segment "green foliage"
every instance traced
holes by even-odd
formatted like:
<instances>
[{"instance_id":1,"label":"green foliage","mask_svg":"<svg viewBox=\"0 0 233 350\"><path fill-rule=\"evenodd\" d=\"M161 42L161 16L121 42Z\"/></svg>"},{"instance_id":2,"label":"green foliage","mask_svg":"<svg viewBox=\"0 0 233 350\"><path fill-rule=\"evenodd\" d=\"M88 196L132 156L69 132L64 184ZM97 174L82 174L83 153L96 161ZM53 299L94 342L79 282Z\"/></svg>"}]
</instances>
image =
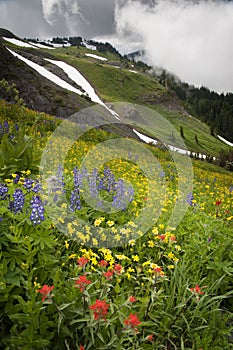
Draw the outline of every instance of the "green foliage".
<instances>
[{"instance_id":1,"label":"green foliage","mask_svg":"<svg viewBox=\"0 0 233 350\"><path fill-rule=\"evenodd\" d=\"M2 97L8 101L14 102L18 105L20 106L24 106L24 102L22 98L20 97L19 92L16 86L16 84L11 84L7 81L5 79L1 79L3 80L0 80L0 87L1 99Z\"/></svg>"},{"instance_id":2,"label":"green foliage","mask_svg":"<svg viewBox=\"0 0 233 350\"><path fill-rule=\"evenodd\" d=\"M207 123L211 128L216 130L223 136L224 136L230 140L232 139L233 119L232 117L233 113L233 94L229 92L230 93L224 94L218 94L217 92L211 91L207 88L202 86L203 87L198 88L183 82L182 82L171 74L163 70L159 77L161 84L168 87L175 92L178 97L186 103L186 109L188 110L199 119Z\"/></svg>"},{"instance_id":3,"label":"green foliage","mask_svg":"<svg viewBox=\"0 0 233 350\"><path fill-rule=\"evenodd\" d=\"M8 350L58 350L79 349L82 344L85 349L182 350L233 349L231 340L233 312L232 291L233 258L232 251L232 200L232 176L225 170L203 162L194 161L193 198L183 220L176 229L166 228L165 224L177 199L177 172L169 154L163 150L146 145L158 159L165 172L168 191L166 201L160 218L145 235L122 246L106 249L86 247L83 241L74 239L75 234L85 238L86 228L79 232L73 222L67 224L67 235L61 233L47 213L40 224L35 224L31 219L32 208L31 203L33 197L38 195L33 185L26 189L27 180L32 180L37 184L35 175L31 178L25 178L25 174L38 170L35 155L46 143L48 134L57 126L53 118L0 103L2 121L19 122L20 130L11 141L7 133L2 137L1 152L4 174L9 178L1 183L0 218L0 348ZM73 214L95 224L100 230L108 225L119 232L121 226L117 225L121 218L130 222L129 229L136 234L139 228L134 226L134 219L151 194L146 192L145 177L133 163L116 159L110 165L117 178L123 173L126 180L133 184L136 191L134 209L114 213L114 223L107 222L108 216L98 222L97 213L90 210L81 197L84 210ZM69 197L72 187L72 179L70 172L92 147L115 136L101 130L92 130L83 136L67 154L64 178L66 185L67 204L59 207L61 211L60 222L64 222L66 218L64 208L69 205ZM12 208L15 191L20 189L25 198L24 205L17 213ZM109 305L105 318L94 315L96 299ZM90 282L80 286L79 278L82 276ZM189 129L185 126L185 137L190 138ZM16 171L20 176L19 182L14 183ZM134 316L135 324L129 322L130 313ZM198 133L198 142L203 142ZM58 150L63 152L63 143ZM107 265L100 265L103 259ZM101 195L108 197L104 190ZM131 295L135 297L134 301L130 300Z\"/></svg>"},{"instance_id":4,"label":"green foliage","mask_svg":"<svg viewBox=\"0 0 233 350\"><path fill-rule=\"evenodd\" d=\"M18 173L24 170L29 170L33 173L37 173L39 168L40 155L35 150L33 140L21 131L19 131L14 137L12 141L6 133L2 138L1 142L0 157L0 177L5 178L9 177L12 173Z\"/></svg>"}]
</instances>

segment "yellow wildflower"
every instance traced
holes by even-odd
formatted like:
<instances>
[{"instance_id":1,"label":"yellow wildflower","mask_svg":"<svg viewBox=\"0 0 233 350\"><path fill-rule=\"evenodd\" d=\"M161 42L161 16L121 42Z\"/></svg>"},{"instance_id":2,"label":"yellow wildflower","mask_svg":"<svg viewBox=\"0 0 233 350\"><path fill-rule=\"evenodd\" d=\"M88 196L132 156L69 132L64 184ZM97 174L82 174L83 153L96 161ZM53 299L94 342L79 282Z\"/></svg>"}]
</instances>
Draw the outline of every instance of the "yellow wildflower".
<instances>
[{"instance_id":1,"label":"yellow wildflower","mask_svg":"<svg viewBox=\"0 0 233 350\"><path fill-rule=\"evenodd\" d=\"M110 227L114 226L114 221L109 220L105 223Z\"/></svg>"},{"instance_id":2,"label":"yellow wildflower","mask_svg":"<svg viewBox=\"0 0 233 350\"><path fill-rule=\"evenodd\" d=\"M69 259L73 259L77 258L77 254L72 254L67 258Z\"/></svg>"},{"instance_id":3,"label":"yellow wildflower","mask_svg":"<svg viewBox=\"0 0 233 350\"><path fill-rule=\"evenodd\" d=\"M155 246L154 241L150 240L149 242L148 240L148 247L153 248Z\"/></svg>"},{"instance_id":4,"label":"yellow wildflower","mask_svg":"<svg viewBox=\"0 0 233 350\"><path fill-rule=\"evenodd\" d=\"M95 246L99 245L98 244L98 240L96 238L92 238L92 244Z\"/></svg>"},{"instance_id":5,"label":"yellow wildflower","mask_svg":"<svg viewBox=\"0 0 233 350\"><path fill-rule=\"evenodd\" d=\"M171 251L168 255L169 258L172 259L175 257L173 253Z\"/></svg>"},{"instance_id":6,"label":"yellow wildflower","mask_svg":"<svg viewBox=\"0 0 233 350\"><path fill-rule=\"evenodd\" d=\"M140 261L138 260L140 260L138 255L132 255L132 257L133 261L138 262Z\"/></svg>"}]
</instances>

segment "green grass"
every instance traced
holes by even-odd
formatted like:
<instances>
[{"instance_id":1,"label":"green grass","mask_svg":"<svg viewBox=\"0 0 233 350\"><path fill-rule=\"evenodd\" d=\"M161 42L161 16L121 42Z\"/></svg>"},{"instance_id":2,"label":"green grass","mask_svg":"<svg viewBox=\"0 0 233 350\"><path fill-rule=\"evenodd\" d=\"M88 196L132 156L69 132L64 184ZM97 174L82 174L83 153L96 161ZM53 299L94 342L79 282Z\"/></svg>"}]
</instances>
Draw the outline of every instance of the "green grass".
<instances>
[{"instance_id":1,"label":"green grass","mask_svg":"<svg viewBox=\"0 0 233 350\"><path fill-rule=\"evenodd\" d=\"M186 214L176 229L168 229L166 225L177 199L177 172L168 152L146 145L154 153L166 175L166 187L167 197L163 207L165 211L145 234L133 242L104 250L80 244L85 235L90 233L87 225L100 219L99 214L106 218L96 228L100 234L111 218L115 229L113 239L121 228L121 220L126 220L131 231L135 234L140 232L134 221L146 202L150 206L151 192L147 193L147 180L136 164L118 158L109 160L112 171L134 185L135 191L133 206L112 215L90 208L82 197L82 210L73 214L81 217L88 224L80 230L75 230L78 240L73 237L76 220L64 222L65 230L60 231L49 210L41 224L31 224L31 201L35 193L23 186L27 171L19 171L21 182L14 183L15 176L10 175L5 183L8 187L7 195L0 200L0 244L1 248L0 299L0 348L8 350L54 350L81 349L81 344L87 349L184 350L231 350L233 344L227 341L231 331L230 324L232 317L232 226L233 221L231 184L233 174L204 162L194 161L193 198L193 205L187 205ZM33 138L36 149L42 150L57 124L55 118L0 101L0 121L8 121L13 132L16 121L22 127L27 129L27 134ZM65 168L77 166L91 150L113 136L102 130L93 130L83 135L66 156ZM110 305L105 319L94 319L92 307L97 299ZM25 200L23 210L15 214L8 205L13 202L15 194L20 188L24 194ZM68 203L73 181L72 173L64 171L64 178ZM132 312L139 321L137 329L128 327L126 321ZM60 220L66 220L66 205L59 200L57 209L61 214ZM83 291L79 285L81 276L89 280ZM101 150L97 150L95 167L102 158ZM65 138L59 146L61 152L65 151ZM108 280L105 275L107 271L114 274ZM86 266L79 265L81 258L86 260ZM109 264L103 268L99 262L103 260ZM36 180L36 174L28 174L30 179ZM131 296L135 296L136 302L129 301ZM44 293L48 288L53 289L50 293ZM147 338L152 335L152 342ZM221 202L217 207L216 200Z\"/></svg>"},{"instance_id":2,"label":"green grass","mask_svg":"<svg viewBox=\"0 0 233 350\"><path fill-rule=\"evenodd\" d=\"M141 73L136 74L131 72L127 69L118 69L113 67L107 63L97 62L93 59L86 57L85 53L90 52L110 58L106 55L83 48L71 48L65 49L62 48L53 50L53 54L59 59L63 60L77 68L91 83L94 87L98 95L106 102L114 102L123 101L143 105L148 99L156 101L162 96L167 96L167 90L152 77ZM156 105L150 104L149 107L154 109L174 125L179 133L181 125L183 127L185 137L184 141L188 149L194 152L204 153L217 156L221 150L227 150L231 148L216 138L210 135L210 130L208 126L197 119L180 112L169 110L161 105L157 104ZM194 139L196 134L199 143ZM164 133L161 128L162 135ZM115 60L118 59L115 55Z\"/></svg>"},{"instance_id":3,"label":"green grass","mask_svg":"<svg viewBox=\"0 0 233 350\"><path fill-rule=\"evenodd\" d=\"M104 102L127 102L142 105L147 105L155 110L173 124L179 133L181 125L183 127L185 139L184 140L186 146L190 151L208 154L214 156L218 156L221 150L229 150L230 147L216 138L210 135L210 131L209 127L197 119L190 116L184 113L170 110L163 105L163 103L159 104L159 101L172 99L165 87L160 84L155 78L141 72L136 74L129 71L130 62L128 62L111 53L101 53L97 51L90 50L84 47L69 47L65 48L57 48L53 50L43 49L43 50L58 59L62 60L75 67L82 73L95 89L97 93ZM104 62L85 56L85 53L92 53L106 58L109 60ZM165 130L163 125L159 125L159 132L162 136L167 134L167 130ZM111 62L124 68L119 69L112 66ZM41 51L32 49L35 53ZM150 136L154 136L153 129ZM148 135L150 130L146 130ZM22 49L27 50L31 51L31 49ZM194 139L197 137L198 142Z\"/></svg>"}]
</instances>

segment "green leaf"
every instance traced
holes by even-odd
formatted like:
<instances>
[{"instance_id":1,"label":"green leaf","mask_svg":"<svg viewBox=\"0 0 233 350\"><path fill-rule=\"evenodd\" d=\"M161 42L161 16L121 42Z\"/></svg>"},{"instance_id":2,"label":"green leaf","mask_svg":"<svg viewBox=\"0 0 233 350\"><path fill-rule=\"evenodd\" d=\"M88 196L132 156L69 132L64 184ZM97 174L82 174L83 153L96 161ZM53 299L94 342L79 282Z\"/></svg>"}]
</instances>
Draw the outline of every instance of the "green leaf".
<instances>
[{"instance_id":1,"label":"green leaf","mask_svg":"<svg viewBox=\"0 0 233 350\"><path fill-rule=\"evenodd\" d=\"M81 319L76 319L71 321L70 324L71 325L78 323L91 321L87 318L79 318Z\"/></svg>"}]
</instances>

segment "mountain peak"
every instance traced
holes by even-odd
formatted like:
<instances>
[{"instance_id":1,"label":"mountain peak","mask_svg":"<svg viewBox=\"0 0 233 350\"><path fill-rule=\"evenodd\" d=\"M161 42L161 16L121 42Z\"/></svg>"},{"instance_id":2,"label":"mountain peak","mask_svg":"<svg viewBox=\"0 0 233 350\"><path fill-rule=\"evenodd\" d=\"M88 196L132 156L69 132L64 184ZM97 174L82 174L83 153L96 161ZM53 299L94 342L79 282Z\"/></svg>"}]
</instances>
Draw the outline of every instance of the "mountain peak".
<instances>
[{"instance_id":1,"label":"mountain peak","mask_svg":"<svg viewBox=\"0 0 233 350\"><path fill-rule=\"evenodd\" d=\"M15 38L17 37L10 31L4 28L0 28L0 37Z\"/></svg>"}]
</instances>

